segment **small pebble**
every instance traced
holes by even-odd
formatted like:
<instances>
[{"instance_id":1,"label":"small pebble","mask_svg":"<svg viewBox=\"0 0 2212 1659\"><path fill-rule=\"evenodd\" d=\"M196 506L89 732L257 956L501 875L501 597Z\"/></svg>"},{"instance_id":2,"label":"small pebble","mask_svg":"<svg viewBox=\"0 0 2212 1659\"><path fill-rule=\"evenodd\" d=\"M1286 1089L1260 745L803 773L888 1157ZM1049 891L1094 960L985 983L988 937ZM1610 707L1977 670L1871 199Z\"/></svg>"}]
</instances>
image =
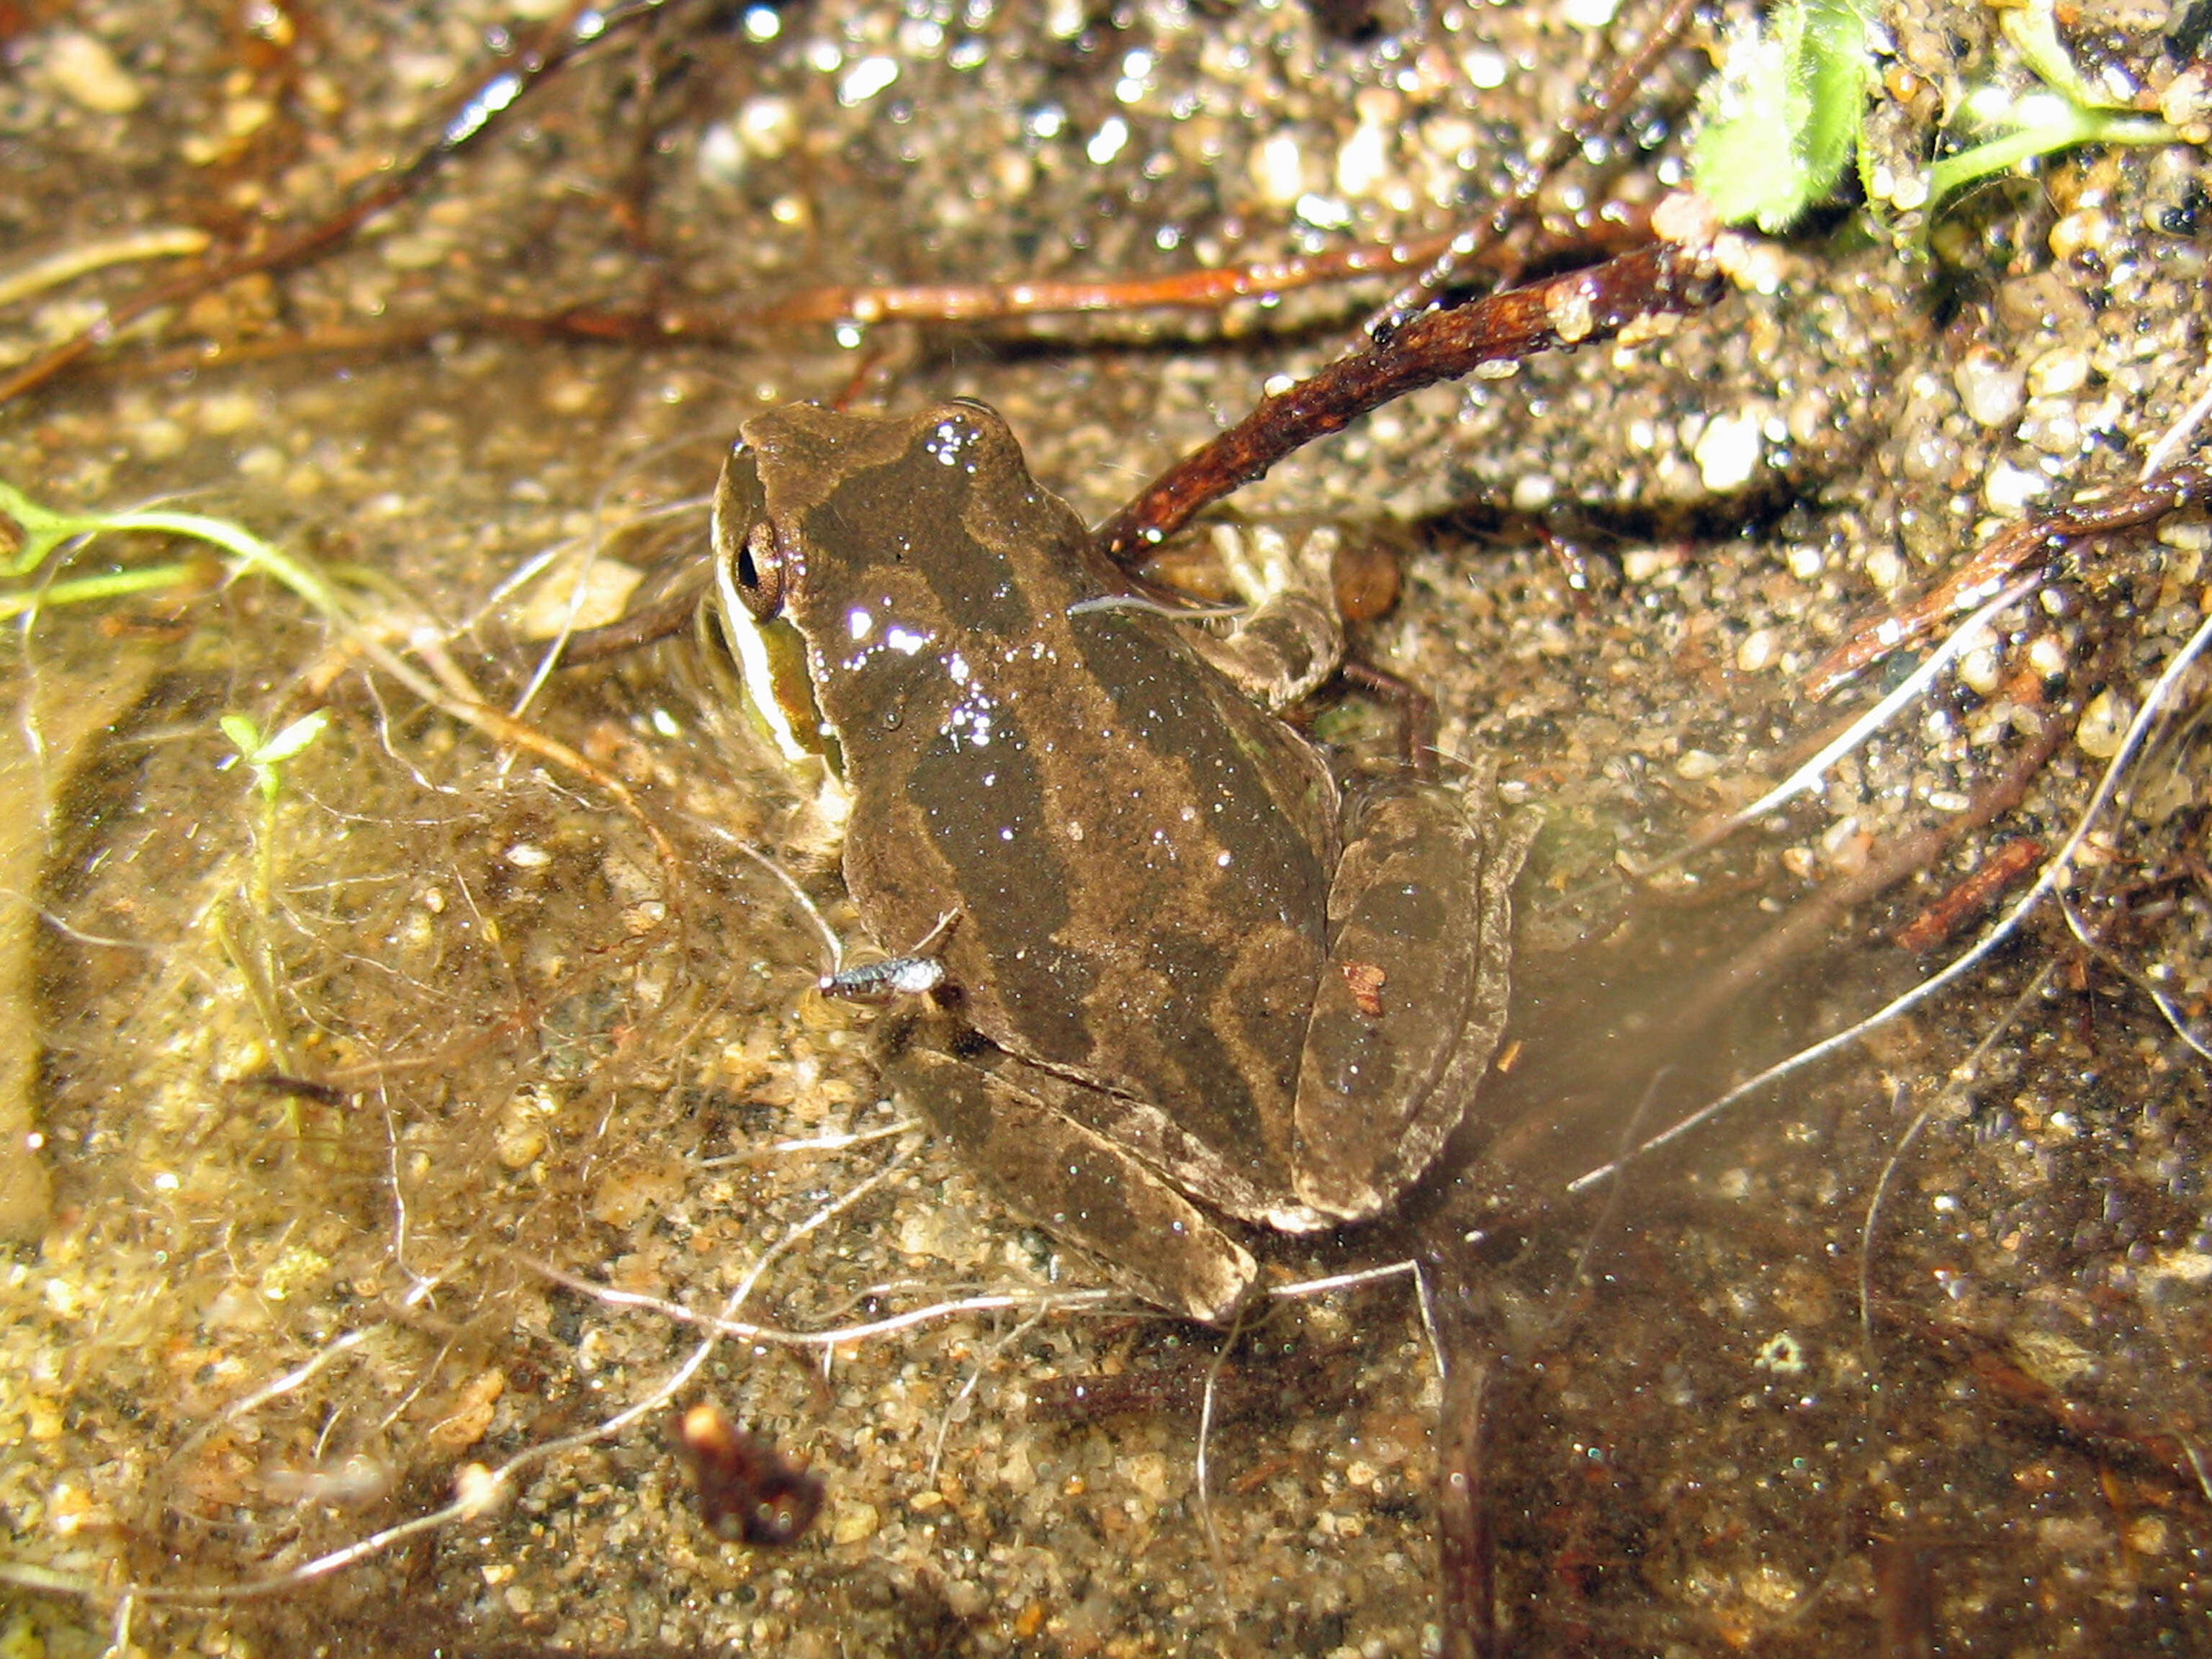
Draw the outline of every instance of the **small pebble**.
<instances>
[{"instance_id":1,"label":"small pebble","mask_svg":"<svg viewBox=\"0 0 2212 1659\"><path fill-rule=\"evenodd\" d=\"M1983 428L1994 430L2007 428L2017 417L2023 404L2026 377L2023 372L2008 365L2000 353L1985 344L1972 348L1954 371L1954 384L1967 416Z\"/></svg>"},{"instance_id":2,"label":"small pebble","mask_svg":"<svg viewBox=\"0 0 2212 1659\"><path fill-rule=\"evenodd\" d=\"M1306 191L1304 158L1297 138L1288 133L1274 135L1254 150L1250 163L1250 177L1261 200L1269 206L1285 209L1297 201Z\"/></svg>"},{"instance_id":3,"label":"small pebble","mask_svg":"<svg viewBox=\"0 0 2212 1659\"><path fill-rule=\"evenodd\" d=\"M852 1502L837 1504L831 1529L831 1540L837 1544L852 1544L862 1541L874 1534L880 1525L879 1513L874 1505L863 1502Z\"/></svg>"},{"instance_id":4,"label":"small pebble","mask_svg":"<svg viewBox=\"0 0 2212 1659\"><path fill-rule=\"evenodd\" d=\"M2063 262L2100 252L2112 242L2116 228L2108 216L2100 210L2087 208L2062 216L2052 227L2048 240L2053 257Z\"/></svg>"},{"instance_id":5,"label":"small pebble","mask_svg":"<svg viewBox=\"0 0 2212 1659\"><path fill-rule=\"evenodd\" d=\"M2192 144L2206 142L2197 133L2212 128L2212 65L2201 59L2174 78L2159 97L2161 117L2178 129Z\"/></svg>"},{"instance_id":6,"label":"small pebble","mask_svg":"<svg viewBox=\"0 0 2212 1659\"><path fill-rule=\"evenodd\" d=\"M1743 411L1715 416L1708 422L1692 452L1705 487L1714 493L1725 493L1742 487L1758 469L1763 447L1760 418L1753 412Z\"/></svg>"},{"instance_id":7,"label":"small pebble","mask_svg":"<svg viewBox=\"0 0 2212 1659\"><path fill-rule=\"evenodd\" d=\"M1516 479L1511 489L1511 503L1516 511L1532 514L1550 505L1556 495L1556 482L1550 475L1543 473L1528 473Z\"/></svg>"},{"instance_id":8,"label":"small pebble","mask_svg":"<svg viewBox=\"0 0 2212 1659\"><path fill-rule=\"evenodd\" d=\"M2082 388L2090 376L2090 362L2087 353L2076 346L2063 346L2045 352L2028 365L2026 373L2026 387L2031 397L2061 397Z\"/></svg>"},{"instance_id":9,"label":"small pebble","mask_svg":"<svg viewBox=\"0 0 2212 1659\"><path fill-rule=\"evenodd\" d=\"M1339 150L1334 171L1337 190L1347 197L1364 198L1388 179L1390 172L1389 149L1390 132L1379 125L1362 123Z\"/></svg>"},{"instance_id":10,"label":"small pebble","mask_svg":"<svg viewBox=\"0 0 2212 1659\"><path fill-rule=\"evenodd\" d=\"M1867 575L1884 594L1895 593L1904 584L1911 572L1904 557L1896 549L1885 545L1878 545L1870 550L1867 556L1865 567Z\"/></svg>"},{"instance_id":11,"label":"small pebble","mask_svg":"<svg viewBox=\"0 0 2212 1659\"><path fill-rule=\"evenodd\" d=\"M2047 492L2050 481L2039 471L2023 469L2006 462L1992 467L1985 477L1983 492L1984 501L1992 512L2008 517L2023 516L2030 504Z\"/></svg>"},{"instance_id":12,"label":"small pebble","mask_svg":"<svg viewBox=\"0 0 2212 1659\"><path fill-rule=\"evenodd\" d=\"M2099 693L2084 709L2075 727L2075 743L2082 752L2094 759L2107 760L2118 753L2132 712L2125 702L2108 690Z\"/></svg>"},{"instance_id":13,"label":"small pebble","mask_svg":"<svg viewBox=\"0 0 2212 1659\"><path fill-rule=\"evenodd\" d=\"M138 108L143 100L143 91L103 42L82 31L60 30L48 39L41 62L46 77L58 90L82 107L98 113L123 114Z\"/></svg>"},{"instance_id":14,"label":"small pebble","mask_svg":"<svg viewBox=\"0 0 2212 1659\"><path fill-rule=\"evenodd\" d=\"M1621 556L1622 574L1627 582L1639 585L1650 582L1681 564L1681 555L1678 549L1672 547L1632 548Z\"/></svg>"},{"instance_id":15,"label":"small pebble","mask_svg":"<svg viewBox=\"0 0 2212 1659\"><path fill-rule=\"evenodd\" d=\"M1993 643L1978 647L1965 653L1960 659L1957 672L1960 681L1978 696L1987 697L1995 695L2001 684L1999 655Z\"/></svg>"},{"instance_id":16,"label":"small pebble","mask_svg":"<svg viewBox=\"0 0 2212 1659\"><path fill-rule=\"evenodd\" d=\"M441 232L404 232L386 237L379 246L380 257L388 268L398 270L430 270L444 263L453 252L453 240Z\"/></svg>"}]
</instances>

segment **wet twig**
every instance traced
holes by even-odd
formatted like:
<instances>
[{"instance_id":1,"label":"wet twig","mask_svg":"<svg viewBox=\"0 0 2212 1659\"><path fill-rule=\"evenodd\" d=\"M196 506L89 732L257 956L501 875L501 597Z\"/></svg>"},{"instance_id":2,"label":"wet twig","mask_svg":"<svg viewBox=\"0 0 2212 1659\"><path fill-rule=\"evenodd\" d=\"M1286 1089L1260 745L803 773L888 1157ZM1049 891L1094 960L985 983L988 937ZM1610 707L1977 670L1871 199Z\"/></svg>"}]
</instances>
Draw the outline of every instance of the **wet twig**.
<instances>
[{"instance_id":1,"label":"wet twig","mask_svg":"<svg viewBox=\"0 0 2212 1659\"><path fill-rule=\"evenodd\" d=\"M1358 417L1422 387L1556 349L1570 349L1612 337L1634 325L1663 314L1692 313L1711 305L1724 289L1709 246L1661 243L1594 267L1513 289L1457 309L1419 316L1387 343L1339 360L1282 392L1264 398L1242 422L1164 471L1097 531L1096 542L1103 555L1125 566L1134 566L1206 507L1259 477L1304 445L1340 430Z\"/></svg>"}]
</instances>

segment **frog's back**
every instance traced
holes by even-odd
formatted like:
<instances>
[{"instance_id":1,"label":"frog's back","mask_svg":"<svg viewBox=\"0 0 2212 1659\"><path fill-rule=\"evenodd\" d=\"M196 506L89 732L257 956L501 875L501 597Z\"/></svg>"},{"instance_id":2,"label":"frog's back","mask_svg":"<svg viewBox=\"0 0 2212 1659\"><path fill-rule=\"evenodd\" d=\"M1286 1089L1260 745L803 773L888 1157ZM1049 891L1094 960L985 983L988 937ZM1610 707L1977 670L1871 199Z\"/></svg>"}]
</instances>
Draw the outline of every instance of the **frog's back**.
<instances>
[{"instance_id":1,"label":"frog's back","mask_svg":"<svg viewBox=\"0 0 2212 1659\"><path fill-rule=\"evenodd\" d=\"M1199 660L1163 619L1109 611L1072 617L1050 648L970 677L965 692L994 704L988 744L963 741L957 719L918 750L902 799L854 798L854 830L883 816L925 832L901 867L848 866L856 891L889 944L957 908L947 963L966 1019L1002 1048L1168 1111L1178 1127L1232 1159L1279 1166L1305 1027L1322 960L1334 805L1333 785L1311 749ZM1254 1179L1272 1188L1273 1170L1254 1170Z\"/></svg>"},{"instance_id":2,"label":"frog's back","mask_svg":"<svg viewBox=\"0 0 2212 1659\"><path fill-rule=\"evenodd\" d=\"M1179 623L1141 610L1079 607L1103 586L1084 562L1084 528L1068 507L1030 481L1001 422L964 408L915 417L920 441L939 443L947 420L970 424L955 445L963 464L852 471L809 507L817 540L864 526L872 555L808 571L809 641L851 642L834 660L816 643L823 714L838 735L853 799L845 854L848 881L872 931L888 950L908 949L950 911L959 913L945 951L950 991L974 1029L1008 1052L1153 1106L1266 1191L1279 1191L1300 1049L1324 951L1328 873L1334 861L1335 789L1312 748L1197 657Z\"/></svg>"}]
</instances>

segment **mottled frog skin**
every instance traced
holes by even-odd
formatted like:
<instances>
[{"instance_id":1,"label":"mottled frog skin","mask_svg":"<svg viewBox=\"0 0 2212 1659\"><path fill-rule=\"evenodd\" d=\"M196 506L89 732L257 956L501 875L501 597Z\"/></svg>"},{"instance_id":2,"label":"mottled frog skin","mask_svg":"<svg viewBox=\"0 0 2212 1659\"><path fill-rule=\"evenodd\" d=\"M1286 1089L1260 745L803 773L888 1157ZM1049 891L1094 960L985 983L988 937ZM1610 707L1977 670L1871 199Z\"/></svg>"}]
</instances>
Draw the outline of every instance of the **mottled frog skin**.
<instances>
[{"instance_id":1,"label":"mottled frog skin","mask_svg":"<svg viewBox=\"0 0 2212 1659\"><path fill-rule=\"evenodd\" d=\"M1526 837L1447 787L1410 781L1364 793L1346 811L1322 756L1222 667L1236 649L1153 606L1112 602L1127 585L1095 557L1077 515L1030 477L1010 430L988 408L965 401L889 419L792 405L748 420L717 488L717 587L765 717L789 749L826 751L849 794L843 873L869 933L892 952L942 932L943 985L892 1026L885 1074L1018 1210L1096 1252L1145 1295L1201 1319L1225 1318L1254 1283L1254 1260L1208 1212L1296 1232L1371 1217L1416 1178L1467 1110L1504 1024L1510 890ZM1295 594L1271 603L1255 633L1312 641L1308 668L1328 671L1334 619Z\"/></svg>"}]
</instances>

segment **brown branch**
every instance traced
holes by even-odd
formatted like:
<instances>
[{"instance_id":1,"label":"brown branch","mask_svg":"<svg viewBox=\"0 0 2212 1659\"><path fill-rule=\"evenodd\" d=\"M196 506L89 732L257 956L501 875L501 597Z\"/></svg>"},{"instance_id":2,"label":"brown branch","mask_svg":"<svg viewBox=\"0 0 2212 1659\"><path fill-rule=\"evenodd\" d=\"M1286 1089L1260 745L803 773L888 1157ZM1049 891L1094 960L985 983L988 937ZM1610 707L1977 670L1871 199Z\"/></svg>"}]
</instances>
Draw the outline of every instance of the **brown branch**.
<instances>
[{"instance_id":1,"label":"brown branch","mask_svg":"<svg viewBox=\"0 0 2212 1659\"><path fill-rule=\"evenodd\" d=\"M1286 391L1263 399L1245 419L1168 470L1099 529L1096 543L1105 556L1126 567L1137 563L1206 507L1263 474L1304 444L1341 429L1359 416L1420 387L1472 373L1485 364L1516 362L1546 349L1571 348L1613 337L1632 324L1661 313L1692 312L1712 303L1723 289L1707 247L1660 243L1593 267L1502 293L1463 307L1418 317L1388 343L1340 359Z\"/></svg>"}]
</instances>

